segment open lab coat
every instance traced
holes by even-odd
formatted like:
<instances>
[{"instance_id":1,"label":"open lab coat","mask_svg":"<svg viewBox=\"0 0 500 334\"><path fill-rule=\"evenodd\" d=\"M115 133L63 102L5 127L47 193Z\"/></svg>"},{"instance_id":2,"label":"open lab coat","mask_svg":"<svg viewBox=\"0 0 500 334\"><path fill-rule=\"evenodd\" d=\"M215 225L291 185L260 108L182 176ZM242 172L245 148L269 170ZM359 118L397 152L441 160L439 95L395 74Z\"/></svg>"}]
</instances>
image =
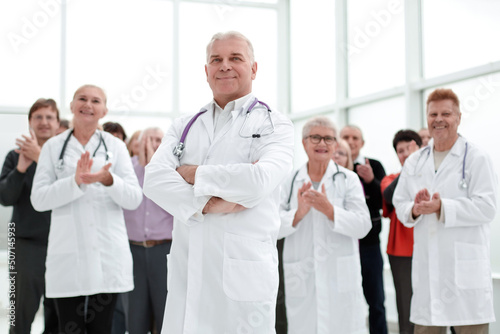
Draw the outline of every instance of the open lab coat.
<instances>
[{"instance_id":1,"label":"open lab coat","mask_svg":"<svg viewBox=\"0 0 500 334\"><path fill-rule=\"evenodd\" d=\"M459 186L462 176L466 139L460 136L435 173L432 139L427 147L423 148L411 155L406 161L393 197L393 202L399 219L406 227L414 227L414 244L412 268L412 278L413 292L410 321L420 325L434 326L467 325L489 323L494 321L492 281L490 263L490 223L494 218L496 211L498 181L491 161L487 154L469 141L465 165L465 178L468 186L465 190ZM410 218L416 192L426 187L430 194L439 193L444 211L444 222L439 222L436 214L421 215L414 221Z\"/></svg>"},{"instance_id":2,"label":"open lab coat","mask_svg":"<svg viewBox=\"0 0 500 334\"><path fill-rule=\"evenodd\" d=\"M61 151L70 129L48 140L42 148L34 178L31 199L34 208L39 211L52 210L46 262L46 296L52 298L59 298L102 293L113 293L126 292L133 289L132 259L123 214L122 207L131 210L139 206L142 200L142 194L125 144L111 134L97 130L84 148L72 134L65 151L63 168L56 168ZM100 132L111 156L109 161L112 165L110 171L113 177L113 184L107 188L100 183L76 185L75 174L77 162L85 151L89 151L91 156L98 146L99 148L93 160L92 172L98 172L105 164L105 147L100 142Z\"/></svg>"},{"instance_id":3,"label":"open lab coat","mask_svg":"<svg viewBox=\"0 0 500 334\"><path fill-rule=\"evenodd\" d=\"M293 124L281 114L273 110L274 133L260 138L243 138L240 134L270 133L270 125L267 109L258 106L252 110L244 128L242 128L246 110L255 97L250 96L242 108L231 112L231 118L214 138L213 119L213 102L206 106L207 111L195 121L186 138L184 154L179 160L172 152L191 117L185 117L175 120L146 169L144 193L159 205L174 216L173 241L168 263L168 293L162 333L197 333L201 334L244 333L266 334L274 333L275 311L278 283L278 275L276 242L280 224L279 213L279 186L291 169L293 153ZM233 214L202 214L201 211L211 196L216 196L242 205L249 209ZM194 186L187 183L176 171L177 167L185 164L198 165Z\"/></svg>"},{"instance_id":4,"label":"open lab coat","mask_svg":"<svg viewBox=\"0 0 500 334\"><path fill-rule=\"evenodd\" d=\"M321 191L323 183L329 200L334 205L334 221L329 220L324 214L312 208L302 220L293 228L292 224L297 208L297 192L303 184L311 181L307 172L307 164L300 169L292 185L292 177L284 183L281 198L280 214L282 223L280 237L286 236L283 253L283 261L285 285L285 297L289 334L314 333L318 334L343 333L366 333L366 306L363 295L358 239L363 238L371 229L370 215L359 178L355 173L340 166L334 181L332 176L337 172L337 168L331 160L317 190ZM288 199L291 192L290 204L288 207Z\"/></svg>"}]
</instances>

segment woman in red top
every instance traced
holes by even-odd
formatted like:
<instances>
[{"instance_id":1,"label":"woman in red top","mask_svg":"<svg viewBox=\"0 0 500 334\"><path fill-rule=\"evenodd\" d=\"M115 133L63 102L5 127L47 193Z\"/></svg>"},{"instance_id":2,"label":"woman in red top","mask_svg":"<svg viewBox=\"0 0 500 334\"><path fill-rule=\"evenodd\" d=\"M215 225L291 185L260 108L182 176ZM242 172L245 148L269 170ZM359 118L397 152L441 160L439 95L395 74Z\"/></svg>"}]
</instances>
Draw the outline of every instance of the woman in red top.
<instances>
[{"instance_id":1,"label":"woman in red top","mask_svg":"<svg viewBox=\"0 0 500 334\"><path fill-rule=\"evenodd\" d=\"M396 297L400 334L413 333L413 324L409 322L410 314L410 306L412 293L411 272L411 268L413 248L413 228L407 228L397 219L396 212L392 204L392 200L393 194L399 179L399 173L385 176L381 182L381 189L383 196L383 216L390 218L390 228L387 248L387 252L391 268L396 293ZM393 145L402 166L409 155L418 150L422 143L420 136L415 132L411 130L400 130L396 134L393 140Z\"/></svg>"}]
</instances>

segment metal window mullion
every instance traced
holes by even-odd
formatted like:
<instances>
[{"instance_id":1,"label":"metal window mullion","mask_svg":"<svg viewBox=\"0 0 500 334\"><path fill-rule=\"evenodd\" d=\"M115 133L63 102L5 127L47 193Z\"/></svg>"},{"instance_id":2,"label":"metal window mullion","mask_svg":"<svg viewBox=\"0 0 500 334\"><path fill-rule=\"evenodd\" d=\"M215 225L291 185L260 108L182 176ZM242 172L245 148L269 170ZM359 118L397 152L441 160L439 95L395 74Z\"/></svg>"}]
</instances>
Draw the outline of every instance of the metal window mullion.
<instances>
[{"instance_id":1,"label":"metal window mullion","mask_svg":"<svg viewBox=\"0 0 500 334\"><path fill-rule=\"evenodd\" d=\"M334 109L334 119L338 126L345 125L348 121L348 110L345 106L345 104L348 99L348 66L347 33L348 29L347 24L347 0L335 0L335 38L334 42L336 46L335 59L336 65L335 69L336 85L336 101Z\"/></svg>"},{"instance_id":2,"label":"metal window mullion","mask_svg":"<svg viewBox=\"0 0 500 334\"><path fill-rule=\"evenodd\" d=\"M290 55L291 51L290 46L291 41L290 30L290 5L289 0L279 0L277 11L278 40L277 61L277 86L277 93L278 109L282 112L290 115L292 110L291 105L291 60Z\"/></svg>"},{"instance_id":3,"label":"metal window mullion","mask_svg":"<svg viewBox=\"0 0 500 334\"><path fill-rule=\"evenodd\" d=\"M404 3L405 13L405 97L406 123L406 127L417 129L424 125L422 99L422 90L413 88L413 83L421 81L423 77L422 21L421 12L421 0L416 1L407 1Z\"/></svg>"}]
</instances>

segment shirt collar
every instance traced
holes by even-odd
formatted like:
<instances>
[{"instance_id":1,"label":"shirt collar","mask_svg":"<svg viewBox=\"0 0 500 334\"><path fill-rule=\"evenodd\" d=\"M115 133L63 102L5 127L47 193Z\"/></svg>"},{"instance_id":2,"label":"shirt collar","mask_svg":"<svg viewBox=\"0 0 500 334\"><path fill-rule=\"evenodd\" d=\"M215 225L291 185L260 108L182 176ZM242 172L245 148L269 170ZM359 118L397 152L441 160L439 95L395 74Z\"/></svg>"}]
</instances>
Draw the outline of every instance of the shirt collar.
<instances>
[{"instance_id":1,"label":"shirt collar","mask_svg":"<svg viewBox=\"0 0 500 334\"><path fill-rule=\"evenodd\" d=\"M242 97L232 101L226 104L225 108L223 109L219 106L215 100L212 100L212 105L214 112L219 111L230 112L234 110L240 110L245 105L252 95L252 93L250 93Z\"/></svg>"},{"instance_id":2,"label":"shirt collar","mask_svg":"<svg viewBox=\"0 0 500 334\"><path fill-rule=\"evenodd\" d=\"M358 156L354 162L352 163L365 164L365 160L366 158L360 154L358 154Z\"/></svg>"}]
</instances>

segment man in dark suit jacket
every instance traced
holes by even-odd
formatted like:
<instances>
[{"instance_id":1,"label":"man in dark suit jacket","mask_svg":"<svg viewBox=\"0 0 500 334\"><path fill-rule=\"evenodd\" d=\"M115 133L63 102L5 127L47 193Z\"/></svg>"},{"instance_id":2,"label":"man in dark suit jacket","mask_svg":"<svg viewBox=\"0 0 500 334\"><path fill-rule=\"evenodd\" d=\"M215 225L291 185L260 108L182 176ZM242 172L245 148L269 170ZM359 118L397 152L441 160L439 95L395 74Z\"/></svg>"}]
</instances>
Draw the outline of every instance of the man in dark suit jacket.
<instances>
[{"instance_id":1,"label":"man in dark suit jacket","mask_svg":"<svg viewBox=\"0 0 500 334\"><path fill-rule=\"evenodd\" d=\"M9 292L11 312L9 314L10 334L30 334L31 326L40 304L40 299L44 296L44 309L45 327L44 334L58 333L58 324L54 300L45 298L45 264L50 223L50 211L44 212L36 212L31 204L30 197L33 180L41 147L46 141L55 135L59 125L59 113L55 101L51 99L38 99L31 108L28 115L30 130L30 136L25 136L16 140L17 149L10 151L5 160L0 176L0 204L4 206L13 206L12 220L8 223L9 275L12 286Z\"/></svg>"},{"instance_id":2,"label":"man in dark suit jacket","mask_svg":"<svg viewBox=\"0 0 500 334\"><path fill-rule=\"evenodd\" d=\"M353 125L346 125L340 133L340 137L348 142L351 149L352 158L354 162L354 170L359 176L363 186L367 205L369 209L372 222L372 228L366 237L360 240L360 252L363 282L363 289L366 300L369 306L369 321L370 333L387 334L387 327L384 302L385 298L383 280L383 262L380 247L380 243L379 234L381 230L381 222L382 196L380 188L380 183L382 179L386 174L382 164L378 161L373 159L369 159L360 155L360 150L364 145L364 141L361 129Z\"/></svg>"}]
</instances>

